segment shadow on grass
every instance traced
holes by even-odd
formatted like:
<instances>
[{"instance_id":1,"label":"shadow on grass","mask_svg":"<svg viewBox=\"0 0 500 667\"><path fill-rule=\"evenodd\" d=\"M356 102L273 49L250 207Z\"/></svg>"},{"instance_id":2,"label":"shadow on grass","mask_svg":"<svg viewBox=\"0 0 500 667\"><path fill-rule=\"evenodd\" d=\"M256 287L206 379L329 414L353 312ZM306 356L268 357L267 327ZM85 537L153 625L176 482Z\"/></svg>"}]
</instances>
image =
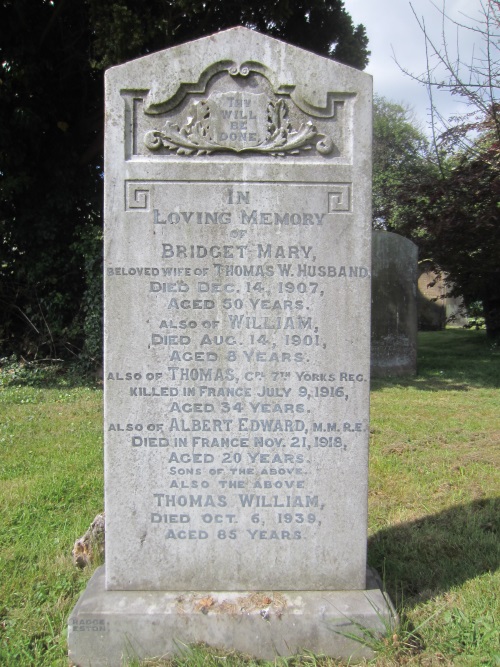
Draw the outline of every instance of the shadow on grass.
<instances>
[{"instance_id":1,"label":"shadow on grass","mask_svg":"<svg viewBox=\"0 0 500 667\"><path fill-rule=\"evenodd\" d=\"M403 600L405 607L410 607L487 572L493 572L500 567L500 498L479 499L469 504L456 506L439 513L379 531L370 538L368 544L368 562L383 576L386 589L393 600Z\"/></svg>"},{"instance_id":2,"label":"shadow on grass","mask_svg":"<svg viewBox=\"0 0 500 667\"><path fill-rule=\"evenodd\" d=\"M416 377L399 377L379 379L373 379L371 387L373 391L379 391L386 388L399 387L425 391L467 391L472 387L500 388L500 345L491 341L483 331L470 331L458 329L449 329L444 331L432 332L420 332L418 336L418 368Z\"/></svg>"}]
</instances>

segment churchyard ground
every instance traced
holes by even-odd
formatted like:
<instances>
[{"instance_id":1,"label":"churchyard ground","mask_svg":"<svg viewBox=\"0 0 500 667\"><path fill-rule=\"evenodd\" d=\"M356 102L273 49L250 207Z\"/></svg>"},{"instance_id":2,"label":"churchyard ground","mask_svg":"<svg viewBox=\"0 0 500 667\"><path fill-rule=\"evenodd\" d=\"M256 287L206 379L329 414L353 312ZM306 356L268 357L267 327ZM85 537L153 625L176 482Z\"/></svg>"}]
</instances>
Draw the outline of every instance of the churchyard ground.
<instances>
[{"instance_id":1,"label":"churchyard ground","mask_svg":"<svg viewBox=\"0 0 500 667\"><path fill-rule=\"evenodd\" d=\"M500 349L487 340L483 331L452 330L420 334L417 378L372 381L369 518L369 563L378 570L401 618L401 628L377 642L375 665L500 665ZM9 666L66 666L66 620L92 572L74 568L70 551L75 540L85 532L95 515L103 510L102 431L102 386L47 364L30 365L3 359L0 370L0 503L2 515L0 530L0 665ZM256 665L243 657L199 649L187 650L175 666ZM275 665L336 665L341 663L308 654L296 658L276 660Z\"/></svg>"}]
</instances>

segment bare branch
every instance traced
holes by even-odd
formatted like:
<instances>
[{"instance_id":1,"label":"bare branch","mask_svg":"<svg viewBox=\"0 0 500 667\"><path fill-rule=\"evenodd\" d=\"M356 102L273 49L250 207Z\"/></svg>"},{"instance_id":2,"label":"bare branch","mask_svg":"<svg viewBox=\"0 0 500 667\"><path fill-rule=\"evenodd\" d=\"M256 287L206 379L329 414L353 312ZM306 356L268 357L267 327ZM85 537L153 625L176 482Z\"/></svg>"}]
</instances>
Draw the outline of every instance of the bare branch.
<instances>
[{"instance_id":1,"label":"bare branch","mask_svg":"<svg viewBox=\"0 0 500 667\"><path fill-rule=\"evenodd\" d=\"M416 74L405 68L394 58L402 72L425 87L429 96L430 108L430 124L436 156L439 162L439 144L453 142L456 148L473 151L477 133L486 130L495 134L496 140L500 143L500 4L499 0L479 0L479 17L475 19L462 13L466 22L457 21L448 14L445 0L439 5L430 0L430 4L439 12L441 20L439 44L431 35L424 20L417 15L414 5L410 2L411 10L424 39L426 70L421 74ZM446 120L439 112L434 94L434 90L444 90L462 99L469 109L465 113ZM479 37L481 42L478 47L474 47L467 61L463 59L460 47L460 32L463 30L471 31ZM450 51L450 41L448 36L450 27L456 30L456 45Z\"/></svg>"}]
</instances>

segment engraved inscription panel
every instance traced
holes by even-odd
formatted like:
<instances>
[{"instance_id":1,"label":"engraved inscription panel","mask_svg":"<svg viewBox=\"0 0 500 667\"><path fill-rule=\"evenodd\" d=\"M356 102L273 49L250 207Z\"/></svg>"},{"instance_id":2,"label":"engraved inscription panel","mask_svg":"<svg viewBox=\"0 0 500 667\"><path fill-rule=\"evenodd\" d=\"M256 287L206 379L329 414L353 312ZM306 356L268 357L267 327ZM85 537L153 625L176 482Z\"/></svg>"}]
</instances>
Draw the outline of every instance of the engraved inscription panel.
<instances>
[{"instance_id":1,"label":"engraved inscription panel","mask_svg":"<svg viewBox=\"0 0 500 667\"><path fill-rule=\"evenodd\" d=\"M230 147L237 151L241 150L247 147L255 147L264 142L267 130L265 120L268 102L264 94L246 93L239 91L215 94L209 97L207 104L211 114L211 121L212 133L210 138L223 146Z\"/></svg>"},{"instance_id":2,"label":"engraved inscription panel","mask_svg":"<svg viewBox=\"0 0 500 667\"><path fill-rule=\"evenodd\" d=\"M111 531L114 522L128 528L114 533L106 555L110 588L185 590L335 589L348 587L351 571L364 571L366 534L351 527L366 519L366 478L355 471L365 464L368 423L368 355L359 355L360 344L367 348L368 331L364 332L369 304L370 269L351 213L350 184L127 181L126 214L120 218L119 244L110 243L105 254L107 342L106 369L106 470L121 469L120 484L107 494L106 511ZM227 120L222 118L215 130L220 136ZM344 313L351 312L349 326Z\"/></svg>"}]
</instances>

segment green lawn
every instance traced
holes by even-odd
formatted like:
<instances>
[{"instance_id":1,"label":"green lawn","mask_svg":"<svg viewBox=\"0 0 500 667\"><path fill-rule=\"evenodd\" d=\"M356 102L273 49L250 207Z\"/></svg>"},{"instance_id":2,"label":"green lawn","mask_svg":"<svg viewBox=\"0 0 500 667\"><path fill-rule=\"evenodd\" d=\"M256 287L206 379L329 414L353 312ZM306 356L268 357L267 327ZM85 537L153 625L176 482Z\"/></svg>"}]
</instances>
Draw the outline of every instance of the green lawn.
<instances>
[{"instance_id":1,"label":"green lawn","mask_svg":"<svg viewBox=\"0 0 500 667\"><path fill-rule=\"evenodd\" d=\"M492 346L482 332L452 330L419 335L419 375L413 379L376 380L372 386L369 539L369 562L379 571L403 621L400 632L381 641L375 665L500 665L500 349ZM66 665L66 619L91 573L74 569L70 553L74 540L85 532L94 516L103 509L102 436L102 389L46 368L29 368L4 361L0 376L0 665L47 667ZM239 657L196 651L174 664L187 666L256 664ZM335 665L335 661L309 656L276 663L283 665Z\"/></svg>"}]
</instances>

